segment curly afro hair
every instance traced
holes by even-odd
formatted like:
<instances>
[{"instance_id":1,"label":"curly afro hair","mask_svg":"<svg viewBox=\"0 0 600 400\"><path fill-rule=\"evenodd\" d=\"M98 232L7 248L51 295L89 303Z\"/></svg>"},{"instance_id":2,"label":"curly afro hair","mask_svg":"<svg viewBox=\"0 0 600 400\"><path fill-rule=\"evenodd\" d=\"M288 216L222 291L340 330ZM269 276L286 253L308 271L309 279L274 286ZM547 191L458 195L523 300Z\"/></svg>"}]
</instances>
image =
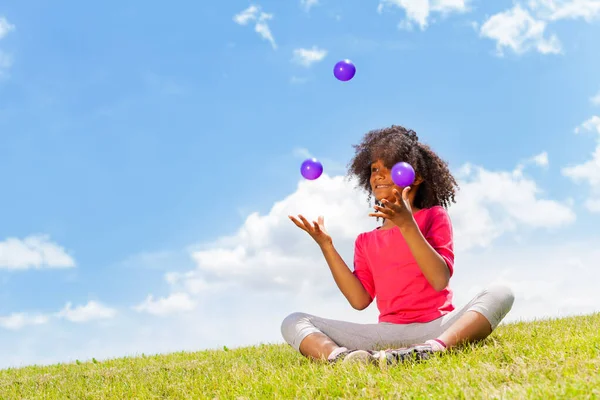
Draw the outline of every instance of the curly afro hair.
<instances>
[{"instance_id":1,"label":"curly afro hair","mask_svg":"<svg viewBox=\"0 0 600 400\"><path fill-rule=\"evenodd\" d=\"M394 125L388 128L373 130L367 133L359 145L353 145L355 155L348 165L348 177L356 176L358 180L358 186L369 193L367 201L370 202L372 194L370 183L371 169L371 164L380 159L388 170L401 161L408 162L415 170L416 175L420 177L423 181L419 186L414 202L415 207L422 208L429 208L435 206L440 206L447 208L451 202L455 202L455 195L458 185L450 171L446 162L439 158L429 146L419 142L415 131Z\"/></svg>"}]
</instances>

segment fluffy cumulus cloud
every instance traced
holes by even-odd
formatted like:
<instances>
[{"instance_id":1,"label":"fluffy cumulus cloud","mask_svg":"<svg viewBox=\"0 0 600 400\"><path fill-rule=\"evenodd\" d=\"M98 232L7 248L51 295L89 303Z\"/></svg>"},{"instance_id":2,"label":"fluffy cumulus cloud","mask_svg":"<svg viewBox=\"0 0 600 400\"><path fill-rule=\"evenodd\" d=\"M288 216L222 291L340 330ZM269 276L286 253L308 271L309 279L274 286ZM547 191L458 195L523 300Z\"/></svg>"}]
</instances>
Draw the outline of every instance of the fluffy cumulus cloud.
<instances>
[{"instance_id":1,"label":"fluffy cumulus cloud","mask_svg":"<svg viewBox=\"0 0 600 400\"><path fill-rule=\"evenodd\" d=\"M455 238L457 250L467 250L478 247L486 247L505 234L531 229L554 230L574 222L577 217L566 201L561 202L544 198L543 193L534 180L525 176L519 167L511 172L504 171L494 172L478 167L467 164L457 173L457 177L460 181L461 189L457 196L457 203L449 210L455 225Z\"/></svg>"},{"instance_id":2,"label":"fluffy cumulus cloud","mask_svg":"<svg viewBox=\"0 0 600 400\"><path fill-rule=\"evenodd\" d=\"M468 0L380 0L377 11L381 13L389 9L400 8L405 14L405 20L400 22L399 27L406 29L412 29L412 24L416 23L421 30L425 30L428 25L432 15L436 14L445 15L452 13L465 13L468 9Z\"/></svg>"},{"instance_id":3,"label":"fluffy cumulus cloud","mask_svg":"<svg viewBox=\"0 0 600 400\"><path fill-rule=\"evenodd\" d=\"M75 266L75 260L66 252L64 248L51 241L48 236L42 235L33 235L23 239L13 238L8 238L0 243L0 268L6 269L21 270L34 268L38 269L45 268L71 268Z\"/></svg>"},{"instance_id":4,"label":"fluffy cumulus cloud","mask_svg":"<svg viewBox=\"0 0 600 400\"><path fill-rule=\"evenodd\" d=\"M571 241L561 240L553 240L547 243L523 243L507 246L498 246L479 252L468 252L461 254L453 286L456 294L456 304L463 304L487 285L496 283L509 285L515 293L515 305L505 321L528 320L543 318L553 318L570 315L587 314L599 311L600 293L594 288L600 276L600 272L595 266L600 253L594 243L600 236Z\"/></svg>"},{"instance_id":5,"label":"fluffy cumulus cloud","mask_svg":"<svg viewBox=\"0 0 600 400\"><path fill-rule=\"evenodd\" d=\"M534 50L542 54L558 54L563 52L561 43L556 34L548 32L548 25L560 20L582 20L590 22L599 18L600 14L600 1L596 0L531 0L527 2L517 2L512 8L497 13L489 17L480 27L480 36L496 41L497 55L504 55L507 49L519 54Z\"/></svg>"},{"instance_id":6,"label":"fluffy cumulus cloud","mask_svg":"<svg viewBox=\"0 0 600 400\"><path fill-rule=\"evenodd\" d=\"M352 263L353 240L359 232L375 228L375 221L367 216L369 208L365 196L357 194L353 183L340 176L331 177L324 174L316 181L301 181L296 192L276 203L267 215L251 214L240 229L234 235L221 238L215 242L194 251L191 255L197 265L197 269L191 272L182 280L196 282L193 286L201 286L197 282L205 282L209 285L218 284L222 285L241 286L255 290L272 290L293 293L305 286L322 293L330 290L329 274L320 257L318 247L308 234L294 225L288 216L301 214L312 222L323 214L328 232L332 235L341 254L345 255L348 263Z\"/></svg>"},{"instance_id":7,"label":"fluffy cumulus cloud","mask_svg":"<svg viewBox=\"0 0 600 400\"><path fill-rule=\"evenodd\" d=\"M277 46L274 37L267 22L273 19L273 14L263 12L260 6L256 5L250 5L249 7L234 16L233 19L237 24L242 25L254 24L254 31L270 43L273 49L277 49Z\"/></svg>"},{"instance_id":8,"label":"fluffy cumulus cloud","mask_svg":"<svg viewBox=\"0 0 600 400\"><path fill-rule=\"evenodd\" d=\"M590 212L600 213L600 116L593 116L575 129L575 133L591 133L596 135L596 146L592 153L590 158L582 163L575 165L565 167L562 171L563 175L569 178L576 183L581 184L587 184L590 189L590 195L585 201L585 205Z\"/></svg>"},{"instance_id":9,"label":"fluffy cumulus cloud","mask_svg":"<svg viewBox=\"0 0 600 400\"><path fill-rule=\"evenodd\" d=\"M295 63L305 67L309 67L314 64L323 60L326 56L328 52L324 49L318 48L317 46L313 46L313 47L309 49L305 48L298 48L293 51L293 56L292 61Z\"/></svg>"}]
</instances>

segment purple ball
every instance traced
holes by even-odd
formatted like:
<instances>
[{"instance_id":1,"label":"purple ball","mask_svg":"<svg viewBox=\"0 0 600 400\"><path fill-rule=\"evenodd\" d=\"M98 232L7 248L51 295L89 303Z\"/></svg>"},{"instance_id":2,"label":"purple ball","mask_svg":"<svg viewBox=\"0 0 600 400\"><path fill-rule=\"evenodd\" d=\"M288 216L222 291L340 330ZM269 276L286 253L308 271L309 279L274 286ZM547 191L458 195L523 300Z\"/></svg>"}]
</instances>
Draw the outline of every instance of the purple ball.
<instances>
[{"instance_id":1,"label":"purple ball","mask_svg":"<svg viewBox=\"0 0 600 400\"><path fill-rule=\"evenodd\" d=\"M338 80L343 81L347 81L351 80L354 76L356 72L356 68L350 60L347 59L340 61L335 65L334 70L334 75Z\"/></svg>"},{"instance_id":2,"label":"purple ball","mask_svg":"<svg viewBox=\"0 0 600 400\"><path fill-rule=\"evenodd\" d=\"M406 187L411 185L415 179L415 172L412 166L405 162L399 162L392 167L391 173L393 182L398 186L402 187Z\"/></svg>"},{"instance_id":3,"label":"purple ball","mask_svg":"<svg viewBox=\"0 0 600 400\"><path fill-rule=\"evenodd\" d=\"M300 169L302 176L306 179L310 180L314 180L320 177L323 171L323 166L318 160L314 158L306 159L302 164Z\"/></svg>"}]
</instances>

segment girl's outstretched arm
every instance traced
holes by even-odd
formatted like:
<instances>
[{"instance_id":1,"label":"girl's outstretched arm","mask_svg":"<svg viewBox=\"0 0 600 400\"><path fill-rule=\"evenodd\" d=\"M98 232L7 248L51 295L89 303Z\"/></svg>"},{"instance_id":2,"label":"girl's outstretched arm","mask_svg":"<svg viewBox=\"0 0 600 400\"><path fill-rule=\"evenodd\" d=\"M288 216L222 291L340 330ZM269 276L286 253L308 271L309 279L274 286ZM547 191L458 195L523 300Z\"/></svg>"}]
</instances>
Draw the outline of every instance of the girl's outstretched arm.
<instances>
[{"instance_id":1,"label":"girl's outstretched arm","mask_svg":"<svg viewBox=\"0 0 600 400\"><path fill-rule=\"evenodd\" d=\"M297 226L308 233L314 239L321 249L330 269L337 286L349 302L354 309L362 310L369 306L372 301L371 297L357 277L352 273L335 248L331 238L327 232L324 225L324 217L320 216L317 221L310 222L303 216L299 214L298 219L289 215L290 220Z\"/></svg>"},{"instance_id":2,"label":"girl's outstretched arm","mask_svg":"<svg viewBox=\"0 0 600 400\"><path fill-rule=\"evenodd\" d=\"M332 242L330 242L320 246L324 256L328 264L334 279L338 287L343 294L354 309L362 310L368 307L372 301L371 297L357 277L352 272L336 250Z\"/></svg>"}]
</instances>

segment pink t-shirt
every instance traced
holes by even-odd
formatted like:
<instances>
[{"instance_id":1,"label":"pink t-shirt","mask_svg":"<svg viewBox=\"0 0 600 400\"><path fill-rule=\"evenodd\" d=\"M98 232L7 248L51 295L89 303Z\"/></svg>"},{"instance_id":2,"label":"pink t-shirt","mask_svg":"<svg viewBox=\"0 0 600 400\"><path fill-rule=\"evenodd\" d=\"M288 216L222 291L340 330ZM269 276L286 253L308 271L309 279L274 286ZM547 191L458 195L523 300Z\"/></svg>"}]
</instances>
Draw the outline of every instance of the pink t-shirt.
<instances>
[{"instance_id":1,"label":"pink t-shirt","mask_svg":"<svg viewBox=\"0 0 600 400\"><path fill-rule=\"evenodd\" d=\"M425 323L438 318L454 310L452 302L453 292L447 287L439 293L432 287L422 273L398 227L387 229L376 229L359 235L355 242L354 273L372 298L376 298L380 313L379 322L388 322L401 324L414 323ZM445 261L452 277L454 265L452 227L449 215L443 207L437 206L431 208L419 210L414 217L424 237Z\"/></svg>"}]
</instances>

